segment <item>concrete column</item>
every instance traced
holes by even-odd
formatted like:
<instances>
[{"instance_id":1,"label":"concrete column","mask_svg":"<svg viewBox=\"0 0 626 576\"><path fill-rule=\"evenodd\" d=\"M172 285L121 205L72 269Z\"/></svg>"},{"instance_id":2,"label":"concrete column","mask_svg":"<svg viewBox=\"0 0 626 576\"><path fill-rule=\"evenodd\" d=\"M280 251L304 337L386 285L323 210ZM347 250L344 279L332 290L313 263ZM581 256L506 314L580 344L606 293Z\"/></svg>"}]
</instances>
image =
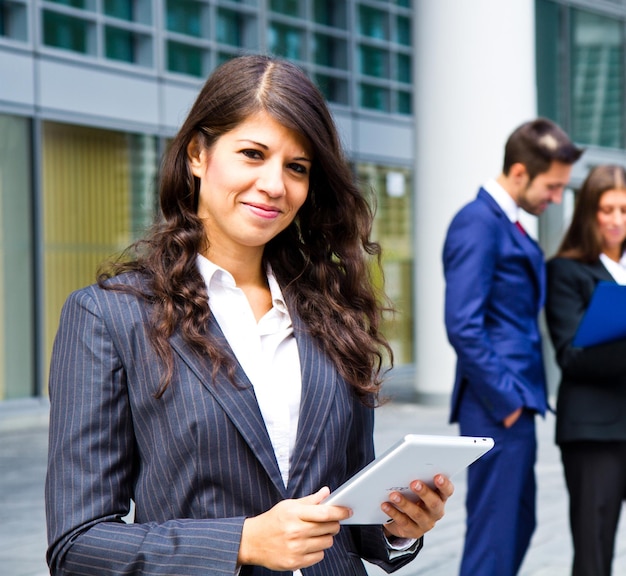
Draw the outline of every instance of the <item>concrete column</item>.
<instances>
[{"instance_id":1,"label":"concrete column","mask_svg":"<svg viewBox=\"0 0 626 576\"><path fill-rule=\"evenodd\" d=\"M480 185L501 172L504 144L511 131L521 123L536 116L534 0L415 0L414 31L415 44L416 190L415 216L416 360L415 386L419 400L426 403L446 402L452 388L456 358L446 336L444 322L444 282L441 255L446 232L451 219L460 207L475 196ZM536 221L530 219L524 222L531 233L536 230Z\"/></svg>"}]
</instances>

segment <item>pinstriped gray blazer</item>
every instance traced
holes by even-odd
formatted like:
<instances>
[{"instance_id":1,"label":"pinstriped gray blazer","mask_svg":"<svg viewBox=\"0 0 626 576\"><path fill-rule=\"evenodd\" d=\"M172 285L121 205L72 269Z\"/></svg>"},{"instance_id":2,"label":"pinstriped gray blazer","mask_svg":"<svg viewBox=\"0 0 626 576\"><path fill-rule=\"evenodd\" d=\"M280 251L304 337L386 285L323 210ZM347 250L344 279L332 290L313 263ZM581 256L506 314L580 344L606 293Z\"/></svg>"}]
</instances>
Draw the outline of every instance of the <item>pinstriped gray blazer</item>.
<instances>
[{"instance_id":1,"label":"pinstriped gray blazer","mask_svg":"<svg viewBox=\"0 0 626 576\"><path fill-rule=\"evenodd\" d=\"M303 497L327 485L333 490L373 458L373 411L360 405L327 356L323 354L297 317L293 319L302 369L302 399L299 429L288 488L284 487L271 444L250 383L238 363L234 386L223 373L213 383L211 362L192 352L178 332L170 340L175 352L175 372L172 384L161 399L153 398L160 379L160 366L146 334L148 303L133 295L91 286L71 294L62 311L59 330L54 344L49 385L51 402L49 458L46 486L46 509L49 546L47 556L52 575L234 575L244 518L266 511L282 499ZM389 562L381 526L343 527L322 562L302 571L305 576L366 575L361 556L390 572L413 560L414 554ZM241 576L283 574L258 567L243 566ZM141 281L135 273L116 277L115 282L139 286ZM123 524L131 497L135 503L135 524ZM215 320L208 329L230 349Z\"/></svg>"}]
</instances>

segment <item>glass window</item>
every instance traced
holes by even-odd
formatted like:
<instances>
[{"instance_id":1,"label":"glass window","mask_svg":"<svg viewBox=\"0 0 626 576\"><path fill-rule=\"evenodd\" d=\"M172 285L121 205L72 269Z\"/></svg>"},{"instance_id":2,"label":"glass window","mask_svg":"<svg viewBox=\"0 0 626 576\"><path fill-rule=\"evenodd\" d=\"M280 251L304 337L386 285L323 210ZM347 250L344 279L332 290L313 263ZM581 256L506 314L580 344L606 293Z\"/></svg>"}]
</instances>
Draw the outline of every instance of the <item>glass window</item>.
<instances>
[{"instance_id":1,"label":"glass window","mask_svg":"<svg viewBox=\"0 0 626 576\"><path fill-rule=\"evenodd\" d=\"M104 0L104 13L109 16L129 21L133 20L133 0Z\"/></svg>"},{"instance_id":2,"label":"glass window","mask_svg":"<svg viewBox=\"0 0 626 576\"><path fill-rule=\"evenodd\" d=\"M194 0L167 0L167 30L196 37L200 37L203 35L204 15L203 5L199 2Z\"/></svg>"},{"instance_id":3,"label":"glass window","mask_svg":"<svg viewBox=\"0 0 626 576\"><path fill-rule=\"evenodd\" d=\"M411 0L396 0L396 3L398 6L410 8L411 6Z\"/></svg>"},{"instance_id":4,"label":"glass window","mask_svg":"<svg viewBox=\"0 0 626 576\"><path fill-rule=\"evenodd\" d=\"M389 38L388 23L388 14L380 10L365 6L359 6L359 32L361 35L373 38L388 40Z\"/></svg>"},{"instance_id":5,"label":"glass window","mask_svg":"<svg viewBox=\"0 0 626 576\"><path fill-rule=\"evenodd\" d=\"M224 9L219 9L217 16L217 40L221 43L237 46L242 46L242 16L240 13Z\"/></svg>"},{"instance_id":6,"label":"glass window","mask_svg":"<svg viewBox=\"0 0 626 576\"><path fill-rule=\"evenodd\" d=\"M347 45L347 41L323 34L315 34L314 39L313 51L314 55L313 58L315 63L323 66L346 69L348 64Z\"/></svg>"},{"instance_id":7,"label":"glass window","mask_svg":"<svg viewBox=\"0 0 626 576\"><path fill-rule=\"evenodd\" d=\"M396 54L396 78L399 82L408 83L412 83L412 59L410 55L406 54Z\"/></svg>"},{"instance_id":8,"label":"glass window","mask_svg":"<svg viewBox=\"0 0 626 576\"><path fill-rule=\"evenodd\" d=\"M379 242L383 248L382 264L385 276L385 290L398 313L384 317L382 330L392 346L397 365L413 362L413 300L414 288L413 272L412 217L413 212L411 174L407 169L364 163L357 166L358 181L367 197L374 191L376 200L376 213L373 229L373 239Z\"/></svg>"},{"instance_id":9,"label":"glass window","mask_svg":"<svg viewBox=\"0 0 626 576\"><path fill-rule=\"evenodd\" d=\"M270 10L274 12L291 16L301 16L301 9L304 5L304 3L297 0L271 0L269 4L270 6Z\"/></svg>"},{"instance_id":10,"label":"glass window","mask_svg":"<svg viewBox=\"0 0 626 576\"><path fill-rule=\"evenodd\" d=\"M362 108L370 109L388 112L390 107L389 104L390 96L388 90L380 86L364 84L359 85L359 95L360 93L359 103Z\"/></svg>"},{"instance_id":11,"label":"glass window","mask_svg":"<svg viewBox=\"0 0 626 576\"><path fill-rule=\"evenodd\" d=\"M316 23L337 28L345 29L347 25L346 8L346 2L338 2L334 0L314 0L313 9L314 20Z\"/></svg>"},{"instance_id":12,"label":"glass window","mask_svg":"<svg viewBox=\"0 0 626 576\"><path fill-rule=\"evenodd\" d=\"M43 41L46 45L69 50L81 53L89 53L89 40L90 26L87 21L48 10L43 10Z\"/></svg>"},{"instance_id":13,"label":"glass window","mask_svg":"<svg viewBox=\"0 0 626 576\"><path fill-rule=\"evenodd\" d=\"M117 60L127 62L134 62L134 36L132 32L114 27L105 26L105 54L107 59Z\"/></svg>"},{"instance_id":14,"label":"glass window","mask_svg":"<svg viewBox=\"0 0 626 576\"><path fill-rule=\"evenodd\" d=\"M19 4L11 2L0 1L0 37L6 37L17 40L23 41L27 41L28 37L27 32L27 14L26 5Z\"/></svg>"},{"instance_id":15,"label":"glass window","mask_svg":"<svg viewBox=\"0 0 626 576\"><path fill-rule=\"evenodd\" d=\"M276 55L295 60L302 60L304 51L304 31L274 22L270 24L268 32L268 43L270 51Z\"/></svg>"},{"instance_id":16,"label":"glass window","mask_svg":"<svg viewBox=\"0 0 626 576\"><path fill-rule=\"evenodd\" d=\"M389 54L386 50L366 45L361 45L359 48L359 71L363 74L380 78L389 78L389 67L388 62Z\"/></svg>"},{"instance_id":17,"label":"glass window","mask_svg":"<svg viewBox=\"0 0 626 576\"><path fill-rule=\"evenodd\" d=\"M396 110L399 114L403 114L408 115L412 114L412 92L399 91L397 94L397 110Z\"/></svg>"},{"instance_id":18,"label":"glass window","mask_svg":"<svg viewBox=\"0 0 626 576\"><path fill-rule=\"evenodd\" d=\"M568 124L567 119L563 117L561 102L562 97L560 90L564 82L561 67L562 58L561 54L562 50L561 17L563 8L556 3L549 0L537 0L535 8L536 12L536 59L537 81L537 98L539 115L551 119L564 126Z\"/></svg>"},{"instance_id":19,"label":"glass window","mask_svg":"<svg viewBox=\"0 0 626 576\"><path fill-rule=\"evenodd\" d=\"M595 14L579 10L572 10L571 55L571 93L572 103L571 134L574 140L582 143L610 147L622 147L624 142L623 135L623 77L624 73L623 54L623 23Z\"/></svg>"},{"instance_id":20,"label":"glass window","mask_svg":"<svg viewBox=\"0 0 626 576\"><path fill-rule=\"evenodd\" d=\"M87 0L47 0L54 3L63 5L75 8L86 9L87 7Z\"/></svg>"},{"instance_id":21,"label":"glass window","mask_svg":"<svg viewBox=\"0 0 626 576\"><path fill-rule=\"evenodd\" d=\"M205 77L205 68L204 64L205 52L202 48L183 43L172 41L167 41L167 69L170 71L198 77Z\"/></svg>"},{"instance_id":22,"label":"glass window","mask_svg":"<svg viewBox=\"0 0 626 576\"><path fill-rule=\"evenodd\" d=\"M317 74L315 77L315 81L325 98L330 102L345 105L349 105L348 87L348 83L346 79L338 78L332 76L321 74Z\"/></svg>"},{"instance_id":23,"label":"glass window","mask_svg":"<svg viewBox=\"0 0 626 576\"><path fill-rule=\"evenodd\" d=\"M42 197L45 304L45 350L48 363L61 308L67 296L72 290L93 283L99 266L128 246L145 227L153 212L157 158L155 138L147 136L137 136L106 130L46 122L43 126L43 146Z\"/></svg>"},{"instance_id":24,"label":"glass window","mask_svg":"<svg viewBox=\"0 0 626 576\"><path fill-rule=\"evenodd\" d=\"M0 400L32 396L35 391L34 324L34 286L33 279L32 212L30 123L22 118L0 115L0 214Z\"/></svg>"},{"instance_id":25,"label":"glass window","mask_svg":"<svg viewBox=\"0 0 626 576\"><path fill-rule=\"evenodd\" d=\"M411 28L411 22L410 18L402 16L398 16L396 19L396 42L403 45L407 46L411 46L412 41Z\"/></svg>"}]
</instances>

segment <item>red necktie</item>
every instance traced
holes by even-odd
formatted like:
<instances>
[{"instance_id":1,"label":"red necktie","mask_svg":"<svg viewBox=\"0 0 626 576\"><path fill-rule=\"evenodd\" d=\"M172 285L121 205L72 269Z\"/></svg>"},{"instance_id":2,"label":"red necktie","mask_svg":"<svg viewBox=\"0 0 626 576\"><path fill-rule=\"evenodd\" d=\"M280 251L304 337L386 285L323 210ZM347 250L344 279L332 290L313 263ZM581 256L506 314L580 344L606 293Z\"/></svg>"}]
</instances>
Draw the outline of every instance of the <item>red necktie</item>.
<instances>
[{"instance_id":1,"label":"red necktie","mask_svg":"<svg viewBox=\"0 0 626 576\"><path fill-rule=\"evenodd\" d=\"M515 224L518 229L521 233L525 235L527 234L521 223L518 221L516 221Z\"/></svg>"}]
</instances>

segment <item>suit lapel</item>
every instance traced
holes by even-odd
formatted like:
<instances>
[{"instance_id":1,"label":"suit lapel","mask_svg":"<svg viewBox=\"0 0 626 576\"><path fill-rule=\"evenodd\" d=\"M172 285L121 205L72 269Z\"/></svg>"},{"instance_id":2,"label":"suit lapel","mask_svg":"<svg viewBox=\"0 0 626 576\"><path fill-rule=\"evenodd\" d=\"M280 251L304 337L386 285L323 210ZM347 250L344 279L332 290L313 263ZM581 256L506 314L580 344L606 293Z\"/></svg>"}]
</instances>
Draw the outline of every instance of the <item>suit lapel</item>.
<instances>
[{"instance_id":1,"label":"suit lapel","mask_svg":"<svg viewBox=\"0 0 626 576\"><path fill-rule=\"evenodd\" d=\"M172 347L223 409L262 465L279 492L285 496L285 489L270 439L256 399L253 387L231 349L223 333L212 315L209 322L209 332L228 353L236 367L233 384L221 370L217 375L216 381L212 382L212 364L209 359L195 354L184 341L179 331L174 334L171 340Z\"/></svg>"},{"instance_id":2,"label":"suit lapel","mask_svg":"<svg viewBox=\"0 0 626 576\"><path fill-rule=\"evenodd\" d=\"M526 233L521 231L512 223L498 204L490 194L485 189L481 188L478 195L482 200L486 202L494 213L500 220L502 226L505 227L514 244L519 247L527 257L530 263L533 274L532 276L536 286L539 297L540 308L543 304L545 296L545 271L543 251L537 242Z\"/></svg>"},{"instance_id":3,"label":"suit lapel","mask_svg":"<svg viewBox=\"0 0 626 576\"><path fill-rule=\"evenodd\" d=\"M294 494L302 481L307 470L324 429L334 402L337 389L337 374L333 364L327 356L322 353L302 322L296 315L292 314L295 336L297 340L301 366L302 378L302 393L297 438L290 467L289 494Z\"/></svg>"},{"instance_id":4,"label":"suit lapel","mask_svg":"<svg viewBox=\"0 0 626 576\"><path fill-rule=\"evenodd\" d=\"M598 280L604 281L615 282L615 280L600 260L592 264L587 265L593 276Z\"/></svg>"}]
</instances>

